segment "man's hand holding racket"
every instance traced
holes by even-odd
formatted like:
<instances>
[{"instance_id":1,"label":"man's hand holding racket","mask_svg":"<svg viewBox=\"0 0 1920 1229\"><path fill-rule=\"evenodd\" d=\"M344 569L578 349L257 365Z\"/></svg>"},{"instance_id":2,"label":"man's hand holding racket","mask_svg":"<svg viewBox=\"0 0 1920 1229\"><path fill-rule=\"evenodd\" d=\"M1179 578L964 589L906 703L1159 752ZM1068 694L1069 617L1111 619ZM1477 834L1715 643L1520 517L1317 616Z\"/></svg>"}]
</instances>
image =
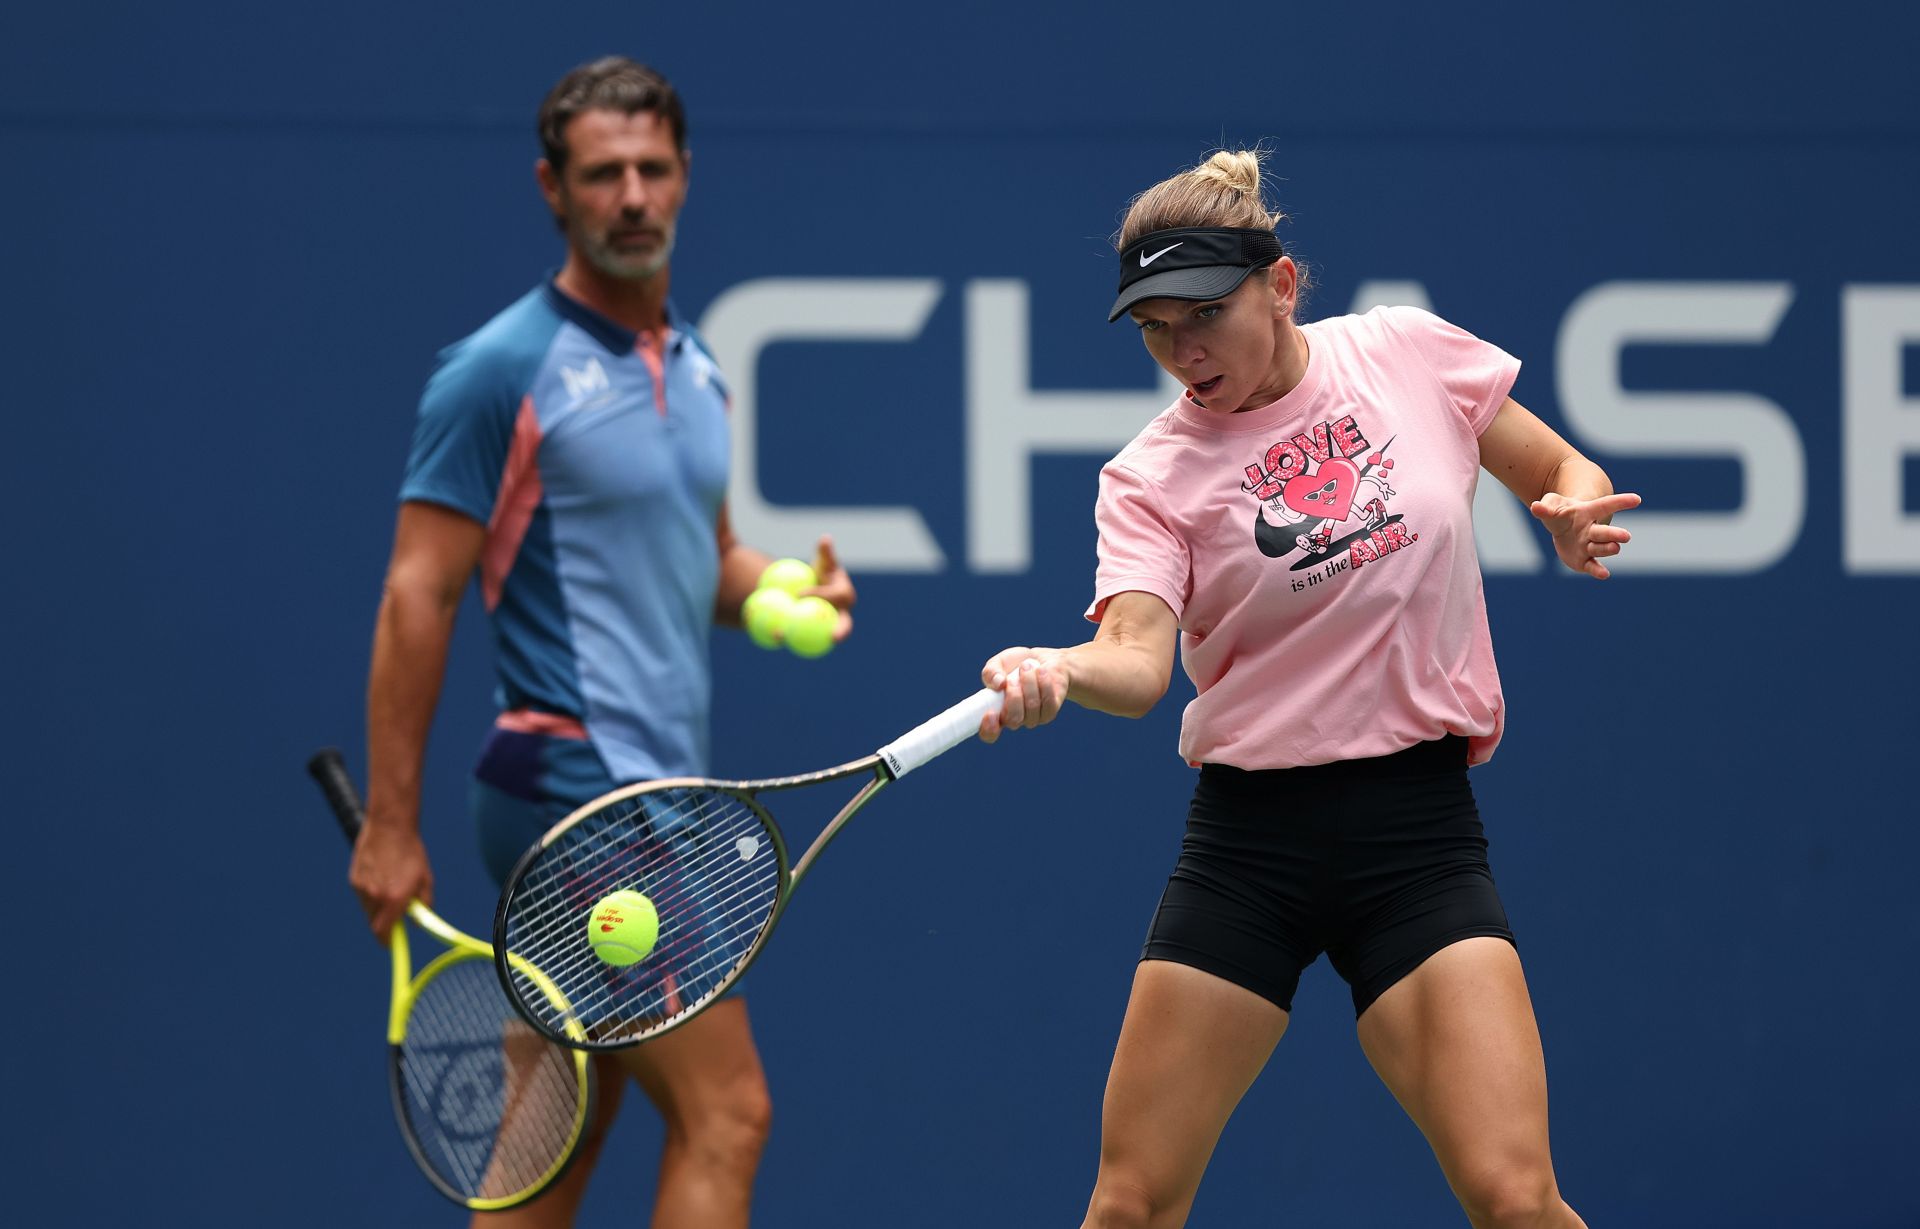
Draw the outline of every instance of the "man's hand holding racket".
<instances>
[{"instance_id":1,"label":"man's hand holding racket","mask_svg":"<svg viewBox=\"0 0 1920 1229\"><path fill-rule=\"evenodd\" d=\"M386 1026L390 1090L399 1127L416 1164L442 1194L476 1212L498 1211L522 1205L556 1182L579 1151L593 1116L594 1074L585 1054L544 1040L521 1023L500 989L492 947L441 920L423 901L404 902L390 930L380 933L389 953L389 1003ZM367 823L362 804L339 753L331 748L315 754L307 764L343 835L355 846L356 890L364 868L366 881L380 885L427 872L417 833L399 825L389 830L400 838L382 837ZM409 919L441 948L416 971L405 918ZM509 959L539 992L553 985L537 968ZM564 1001L546 1003L566 1039L570 1013ZM380 917L380 888L361 895L370 915Z\"/></svg>"},{"instance_id":2,"label":"man's hand holding racket","mask_svg":"<svg viewBox=\"0 0 1920 1229\"><path fill-rule=\"evenodd\" d=\"M373 932L382 944L387 943L394 927L405 915L409 905L415 899L430 907L432 903L433 878L428 855L416 825L380 820L370 813L355 842L348 880L371 922Z\"/></svg>"}]
</instances>

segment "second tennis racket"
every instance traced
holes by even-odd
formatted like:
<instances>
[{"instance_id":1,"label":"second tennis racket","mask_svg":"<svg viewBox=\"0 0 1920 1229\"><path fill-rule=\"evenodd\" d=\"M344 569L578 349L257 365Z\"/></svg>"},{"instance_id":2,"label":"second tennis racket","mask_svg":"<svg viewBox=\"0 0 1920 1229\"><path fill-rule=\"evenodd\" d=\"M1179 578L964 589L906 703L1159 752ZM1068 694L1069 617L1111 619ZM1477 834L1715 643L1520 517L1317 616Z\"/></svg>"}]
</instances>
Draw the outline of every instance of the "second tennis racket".
<instances>
[{"instance_id":1,"label":"second tennis racket","mask_svg":"<svg viewBox=\"0 0 1920 1229\"><path fill-rule=\"evenodd\" d=\"M406 916L445 948L414 973L406 921L396 923L390 936L391 993L387 1025L391 1095L402 1136L420 1169L443 1195L472 1210L492 1213L525 1204L557 1181L576 1155L590 1127L594 1097L594 1071L584 1052L556 1045L526 1026L508 1005L493 970L493 951L487 944L456 929L416 900ZM330 748L315 754L307 765L350 845L364 823L362 804L338 751ZM564 1020L564 1004L552 1004L551 1013Z\"/></svg>"}]
</instances>

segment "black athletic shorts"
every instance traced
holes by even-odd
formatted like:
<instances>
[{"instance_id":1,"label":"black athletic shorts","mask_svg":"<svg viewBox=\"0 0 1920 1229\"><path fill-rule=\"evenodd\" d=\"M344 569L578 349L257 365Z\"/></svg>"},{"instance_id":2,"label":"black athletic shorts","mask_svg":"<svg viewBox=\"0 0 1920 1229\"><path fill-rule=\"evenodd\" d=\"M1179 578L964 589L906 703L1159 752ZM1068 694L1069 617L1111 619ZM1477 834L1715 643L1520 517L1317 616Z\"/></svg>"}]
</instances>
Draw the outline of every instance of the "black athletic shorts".
<instances>
[{"instance_id":1,"label":"black athletic shorts","mask_svg":"<svg viewBox=\"0 0 1920 1229\"><path fill-rule=\"evenodd\" d=\"M1455 941L1477 935L1513 939L1486 857L1486 841L1468 780L1466 739L1452 735L1382 757L1287 769L1250 771L1217 764L1202 765L1178 862L1158 907L1141 957L1185 964L1238 984L1289 1010L1301 973L1323 951L1351 988L1356 1016L1427 958Z\"/></svg>"}]
</instances>

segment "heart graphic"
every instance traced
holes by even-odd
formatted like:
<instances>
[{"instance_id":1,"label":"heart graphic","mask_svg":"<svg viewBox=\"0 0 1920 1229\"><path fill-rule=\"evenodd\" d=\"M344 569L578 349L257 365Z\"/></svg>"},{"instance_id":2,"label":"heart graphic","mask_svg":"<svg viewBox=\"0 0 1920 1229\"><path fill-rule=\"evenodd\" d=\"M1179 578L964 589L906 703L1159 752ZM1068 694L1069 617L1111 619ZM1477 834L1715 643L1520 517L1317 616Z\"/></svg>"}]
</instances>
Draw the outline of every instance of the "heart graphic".
<instances>
[{"instance_id":1,"label":"heart graphic","mask_svg":"<svg viewBox=\"0 0 1920 1229\"><path fill-rule=\"evenodd\" d=\"M1281 491L1282 500L1290 509L1308 516L1340 522L1348 518L1359 477L1359 469L1350 461L1343 458L1330 458L1320 464L1315 473L1298 475L1288 480Z\"/></svg>"}]
</instances>

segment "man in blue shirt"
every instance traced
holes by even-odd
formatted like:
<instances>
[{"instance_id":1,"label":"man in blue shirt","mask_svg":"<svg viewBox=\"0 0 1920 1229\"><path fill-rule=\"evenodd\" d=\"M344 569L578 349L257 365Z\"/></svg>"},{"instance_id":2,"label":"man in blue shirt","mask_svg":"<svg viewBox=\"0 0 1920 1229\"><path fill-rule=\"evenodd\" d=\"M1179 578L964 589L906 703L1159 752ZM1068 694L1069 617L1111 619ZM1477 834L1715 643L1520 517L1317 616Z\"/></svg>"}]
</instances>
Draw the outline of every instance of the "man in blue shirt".
<instances>
[{"instance_id":1,"label":"man in blue shirt","mask_svg":"<svg viewBox=\"0 0 1920 1229\"><path fill-rule=\"evenodd\" d=\"M574 70L557 84L541 108L539 186L568 241L563 269L444 353L423 395L403 485L394 548L377 622L368 697L369 800L349 879L383 940L411 897L431 899L432 874L417 820L422 757L460 595L476 572L494 635L501 713L481 753L472 794L483 854L497 881L541 833L580 804L629 780L706 774L710 680L707 633L715 621L734 626L769 557L733 538L724 501L728 470L727 386L701 340L668 303L669 261L689 177L684 112L673 87L648 67L614 56ZM532 1205L484 1218L488 1225L569 1226L629 1074L658 1108L667 1124L654 1225L744 1226L771 1108L743 997L732 997L655 1042L600 1059L599 1129L565 1179ZM822 538L819 593L843 611L837 637L847 635L855 589Z\"/></svg>"}]
</instances>

